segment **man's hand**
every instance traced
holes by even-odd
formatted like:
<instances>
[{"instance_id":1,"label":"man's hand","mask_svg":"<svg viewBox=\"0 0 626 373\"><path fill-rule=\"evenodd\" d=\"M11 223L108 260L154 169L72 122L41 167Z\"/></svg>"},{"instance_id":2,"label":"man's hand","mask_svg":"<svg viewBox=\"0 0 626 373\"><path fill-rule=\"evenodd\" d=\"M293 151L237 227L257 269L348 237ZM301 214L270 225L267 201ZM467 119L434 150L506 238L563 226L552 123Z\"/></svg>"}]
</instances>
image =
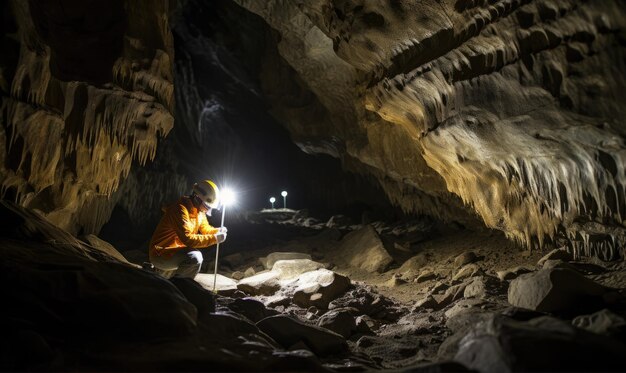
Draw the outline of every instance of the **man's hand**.
<instances>
[{"instance_id":1,"label":"man's hand","mask_svg":"<svg viewBox=\"0 0 626 373\"><path fill-rule=\"evenodd\" d=\"M227 230L228 231L227 227L222 227L218 228L218 233L222 233L227 234Z\"/></svg>"},{"instance_id":2,"label":"man's hand","mask_svg":"<svg viewBox=\"0 0 626 373\"><path fill-rule=\"evenodd\" d=\"M222 232L215 234L217 242L217 243L221 243L225 241L227 236L227 234L225 233L220 233Z\"/></svg>"}]
</instances>

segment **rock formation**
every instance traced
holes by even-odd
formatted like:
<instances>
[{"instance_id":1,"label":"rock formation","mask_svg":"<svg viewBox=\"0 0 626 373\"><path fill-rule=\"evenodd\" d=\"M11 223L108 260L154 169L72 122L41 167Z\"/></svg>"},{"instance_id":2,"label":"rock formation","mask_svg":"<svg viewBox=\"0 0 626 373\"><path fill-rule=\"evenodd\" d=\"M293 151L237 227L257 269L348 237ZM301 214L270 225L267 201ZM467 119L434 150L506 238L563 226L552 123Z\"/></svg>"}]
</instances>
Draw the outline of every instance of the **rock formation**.
<instances>
[{"instance_id":1,"label":"rock formation","mask_svg":"<svg viewBox=\"0 0 626 373\"><path fill-rule=\"evenodd\" d=\"M3 5L4 18L14 22L4 23L0 94L2 98L0 120L0 175L3 197L18 201L22 206L38 210L53 223L73 233L96 233L108 219L116 200L113 195L136 161L140 166L155 157L158 139L167 135L173 125L173 42L168 21L170 6L169 1L116 1L109 2L92 1L80 3L10 1Z\"/></svg>"},{"instance_id":2,"label":"rock formation","mask_svg":"<svg viewBox=\"0 0 626 373\"><path fill-rule=\"evenodd\" d=\"M563 238L577 255L599 255L605 258L616 258L624 248L625 191L623 125L626 113L622 104L625 79L624 51L625 7L620 1L585 2L579 1L433 1L283 1L235 0L239 5L260 16L275 33L276 50L267 56L262 75L264 93L272 103L272 112L282 122L302 149L311 153L325 153L340 158L345 168L375 176L391 200L408 211L425 212L446 219L461 220L460 208L470 217L475 212L488 227L500 229L512 238L533 248Z\"/></svg>"}]
</instances>

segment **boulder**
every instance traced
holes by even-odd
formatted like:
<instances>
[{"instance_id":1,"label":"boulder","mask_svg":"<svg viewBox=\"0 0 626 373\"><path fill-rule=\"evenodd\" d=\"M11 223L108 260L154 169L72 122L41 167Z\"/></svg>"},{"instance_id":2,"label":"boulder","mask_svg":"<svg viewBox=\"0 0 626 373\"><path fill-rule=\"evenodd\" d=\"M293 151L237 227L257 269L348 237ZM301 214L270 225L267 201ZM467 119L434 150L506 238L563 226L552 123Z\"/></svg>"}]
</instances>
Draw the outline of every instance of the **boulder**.
<instances>
[{"instance_id":1,"label":"boulder","mask_svg":"<svg viewBox=\"0 0 626 373\"><path fill-rule=\"evenodd\" d=\"M289 260L279 260L275 262L271 270L279 273L279 278L282 280L291 279L296 277L306 272L314 271L321 268L324 268L324 264L313 261L309 259L293 259Z\"/></svg>"},{"instance_id":2,"label":"boulder","mask_svg":"<svg viewBox=\"0 0 626 373\"><path fill-rule=\"evenodd\" d=\"M449 287L442 296L438 295L433 295L438 304L437 309L441 309L458 300L463 298L465 289L468 283L464 281L464 283L459 284Z\"/></svg>"},{"instance_id":3,"label":"boulder","mask_svg":"<svg viewBox=\"0 0 626 373\"><path fill-rule=\"evenodd\" d=\"M397 272L402 274L406 278L412 278L420 275L426 271L426 270L423 268L429 264L429 260L427 256L423 253L414 256L407 260L398 268Z\"/></svg>"},{"instance_id":4,"label":"boulder","mask_svg":"<svg viewBox=\"0 0 626 373\"><path fill-rule=\"evenodd\" d=\"M351 287L351 283L348 278L326 269L321 269L314 271L305 273L300 276L294 284L295 288L293 298L293 302L298 305L305 308L312 306L322 309L327 309L330 302L342 295Z\"/></svg>"},{"instance_id":5,"label":"boulder","mask_svg":"<svg viewBox=\"0 0 626 373\"><path fill-rule=\"evenodd\" d=\"M379 237L374 228L369 225L347 234L341 242L340 246L337 253L340 260L351 266L363 269L369 272L382 272L392 263L393 259L384 247Z\"/></svg>"},{"instance_id":6,"label":"boulder","mask_svg":"<svg viewBox=\"0 0 626 373\"><path fill-rule=\"evenodd\" d=\"M470 251L467 251L457 256L456 256L453 263L455 268L460 268L468 264L473 263L479 260L479 258L474 252Z\"/></svg>"},{"instance_id":7,"label":"boulder","mask_svg":"<svg viewBox=\"0 0 626 373\"><path fill-rule=\"evenodd\" d=\"M486 276L480 276L470 279L464 291L464 298L485 298L490 295L495 295L506 292L506 287L503 287L500 281L493 277L484 275Z\"/></svg>"},{"instance_id":8,"label":"boulder","mask_svg":"<svg viewBox=\"0 0 626 373\"><path fill-rule=\"evenodd\" d=\"M579 316L572 320L572 325L597 334L601 334L621 338L626 337L626 320L622 317L614 313L607 309L602 310L592 314Z\"/></svg>"},{"instance_id":9,"label":"boulder","mask_svg":"<svg viewBox=\"0 0 626 373\"><path fill-rule=\"evenodd\" d=\"M260 264L266 269L271 269L277 261L282 260L305 259L311 260L313 258L308 254L300 252L272 252L268 256L264 257L258 259Z\"/></svg>"},{"instance_id":10,"label":"boulder","mask_svg":"<svg viewBox=\"0 0 626 373\"><path fill-rule=\"evenodd\" d=\"M305 324L292 318L282 315L276 315L265 318L257 323L257 327L285 348L288 348L300 342L304 343L309 349L319 356L326 356L336 354L340 354L347 351L348 347L344 338L340 335L324 328Z\"/></svg>"},{"instance_id":11,"label":"boulder","mask_svg":"<svg viewBox=\"0 0 626 373\"><path fill-rule=\"evenodd\" d=\"M465 265L457 271L457 273L453 276L452 280L454 281L458 281L466 279L470 277L474 276L480 272L481 270L479 266L473 263L470 263Z\"/></svg>"},{"instance_id":12,"label":"boulder","mask_svg":"<svg viewBox=\"0 0 626 373\"><path fill-rule=\"evenodd\" d=\"M494 316L488 320L476 324L459 343L459 348L454 360L478 371L487 373L521 371L624 371L626 367L626 347L622 342L575 328L567 323L551 317L541 317L525 322L517 321L501 316Z\"/></svg>"},{"instance_id":13,"label":"boulder","mask_svg":"<svg viewBox=\"0 0 626 373\"><path fill-rule=\"evenodd\" d=\"M357 329L355 318L352 315L350 310L344 309L337 309L329 311L320 317L317 324L319 326L330 330L348 339Z\"/></svg>"},{"instance_id":14,"label":"boulder","mask_svg":"<svg viewBox=\"0 0 626 373\"><path fill-rule=\"evenodd\" d=\"M606 293L607 289L582 275L577 272L567 269L545 269L519 276L510 283L508 293L508 302L515 306L542 312L558 312L592 308L602 304L602 296Z\"/></svg>"},{"instance_id":15,"label":"boulder","mask_svg":"<svg viewBox=\"0 0 626 373\"><path fill-rule=\"evenodd\" d=\"M429 270L424 270L426 271L422 271L419 276L415 279L415 282L418 283L424 282L436 279L437 277L437 275L433 272Z\"/></svg>"},{"instance_id":16,"label":"boulder","mask_svg":"<svg viewBox=\"0 0 626 373\"><path fill-rule=\"evenodd\" d=\"M537 263L538 267L543 267L545 261L550 260L558 260L569 261L573 260L573 255L564 248L558 248L560 249L555 249L551 251L542 257Z\"/></svg>"},{"instance_id":17,"label":"boulder","mask_svg":"<svg viewBox=\"0 0 626 373\"><path fill-rule=\"evenodd\" d=\"M439 308L438 302L436 301L432 295L428 295L415 303L413 308L413 312L419 311L421 309L435 309L435 310Z\"/></svg>"},{"instance_id":18,"label":"boulder","mask_svg":"<svg viewBox=\"0 0 626 373\"><path fill-rule=\"evenodd\" d=\"M279 282L280 273L275 271L269 271L265 272L262 272L253 276L249 277L243 279L236 285L237 289L251 295L271 295L280 289L281 286Z\"/></svg>"},{"instance_id":19,"label":"boulder","mask_svg":"<svg viewBox=\"0 0 626 373\"><path fill-rule=\"evenodd\" d=\"M217 274L216 285L216 289L218 293L224 293L229 294L237 290L237 282L232 279L222 275ZM212 292L214 289L214 275L210 274L200 273L193 279L200 284L203 288Z\"/></svg>"},{"instance_id":20,"label":"boulder","mask_svg":"<svg viewBox=\"0 0 626 373\"><path fill-rule=\"evenodd\" d=\"M516 266L518 267L513 267L506 270L500 271L496 273L500 281L512 280L518 277L519 275L527 273L532 272L532 270L523 266Z\"/></svg>"}]
</instances>

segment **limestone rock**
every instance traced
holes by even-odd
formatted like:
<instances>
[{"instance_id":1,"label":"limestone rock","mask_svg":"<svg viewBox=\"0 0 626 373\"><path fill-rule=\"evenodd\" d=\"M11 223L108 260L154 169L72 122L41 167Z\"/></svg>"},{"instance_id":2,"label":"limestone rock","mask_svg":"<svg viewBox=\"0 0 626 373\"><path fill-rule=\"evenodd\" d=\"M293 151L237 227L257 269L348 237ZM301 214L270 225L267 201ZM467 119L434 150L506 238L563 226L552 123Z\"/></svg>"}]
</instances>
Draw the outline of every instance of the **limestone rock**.
<instances>
[{"instance_id":1,"label":"limestone rock","mask_svg":"<svg viewBox=\"0 0 626 373\"><path fill-rule=\"evenodd\" d=\"M350 280L346 277L325 269L320 269L315 271L305 273L300 276L295 283L295 291L293 295L293 302L298 305L306 308L314 306L320 309L326 309L331 301L344 294L350 288L351 284Z\"/></svg>"},{"instance_id":2,"label":"limestone rock","mask_svg":"<svg viewBox=\"0 0 626 373\"><path fill-rule=\"evenodd\" d=\"M216 285L216 289L218 293L230 293L234 292L237 288L237 282L232 279L222 275L217 274ZM199 273L194 279L197 282L205 289L210 291L214 291L214 275L212 274Z\"/></svg>"},{"instance_id":3,"label":"limestone rock","mask_svg":"<svg viewBox=\"0 0 626 373\"><path fill-rule=\"evenodd\" d=\"M279 260L275 262L271 270L279 273L279 278L282 280L286 280L291 279L300 275L306 272L314 271L321 268L324 268L324 264L313 261L309 259L293 259L289 260Z\"/></svg>"},{"instance_id":4,"label":"limestone rock","mask_svg":"<svg viewBox=\"0 0 626 373\"><path fill-rule=\"evenodd\" d=\"M509 285L508 296L509 303L515 306L543 312L555 312L597 307L602 303L601 298L606 292L606 288L569 269L544 269L536 272L522 275L513 280Z\"/></svg>"},{"instance_id":5,"label":"limestone rock","mask_svg":"<svg viewBox=\"0 0 626 373\"><path fill-rule=\"evenodd\" d=\"M317 324L319 326L330 330L348 339L357 329L355 318L352 315L350 310L342 309L335 309L329 311L320 317Z\"/></svg>"},{"instance_id":6,"label":"limestone rock","mask_svg":"<svg viewBox=\"0 0 626 373\"><path fill-rule=\"evenodd\" d=\"M251 295L272 295L281 288L279 281L280 277L280 273L276 271L268 271L266 272L262 272L253 276L242 279L235 287L240 290Z\"/></svg>"},{"instance_id":7,"label":"limestone rock","mask_svg":"<svg viewBox=\"0 0 626 373\"><path fill-rule=\"evenodd\" d=\"M424 282L436 279L438 277L437 276L434 272L426 270L427 271L422 271L419 276L415 279L415 282L418 283Z\"/></svg>"},{"instance_id":8,"label":"limestone rock","mask_svg":"<svg viewBox=\"0 0 626 373\"><path fill-rule=\"evenodd\" d=\"M626 352L626 346L622 342L575 328L560 320L549 317L540 317L527 322L522 322L500 317L495 317L487 321L477 324L461 341L455 359L470 368L482 372L543 371L620 371L626 369L626 361L623 357Z\"/></svg>"},{"instance_id":9,"label":"limestone rock","mask_svg":"<svg viewBox=\"0 0 626 373\"><path fill-rule=\"evenodd\" d=\"M497 271L497 275L500 280L501 281L512 280L518 277L519 275L531 272L531 270L523 266L519 266L511 268L501 271Z\"/></svg>"},{"instance_id":10,"label":"limestone rock","mask_svg":"<svg viewBox=\"0 0 626 373\"><path fill-rule=\"evenodd\" d=\"M403 274L406 277L412 277L420 275L425 270L424 267L428 265L429 261L425 254L418 254L405 261L396 272Z\"/></svg>"},{"instance_id":11,"label":"limestone rock","mask_svg":"<svg viewBox=\"0 0 626 373\"><path fill-rule=\"evenodd\" d=\"M607 309L604 309L589 315L582 315L577 317L572 320L572 325L590 332L611 336L623 339L626 335L626 320L622 317L614 313Z\"/></svg>"},{"instance_id":12,"label":"limestone rock","mask_svg":"<svg viewBox=\"0 0 626 373\"><path fill-rule=\"evenodd\" d=\"M259 258L259 263L266 269L271 270L275 263L280 260L306 259L312 260L311 255L299 252L272 252L267 257Z\"/></svg>"},{"instance_id":13,"label":"limestone rock","mask_svg":"<svg viewBox=\"0 0 626 373\"><path fill-rule=\"evenodd\" d=\"M461 254L460 254L456 257L455 258L453 263L455 267L456 268L460 268L468 264L476 262L478 260L478 256L472 251L467 251Z\"/></svg>"},{"instance_id":14,"label":"limestone rock","mask_svg":"<svg viewBox=\"0 0 626 373\"><path fill-rule=\"evenodd\" d=\"M573 260L573 255L564 248L559 248L561 249L555 249L551 251L542 257L537 263L538 267L543 267L544 263L548 260L556 260L569 261Z\"/></svg>"},{"instance_id":15,"label":"limestone rock","mask_svg":"<svg viewBox=\"0 0 626 373\"><path fill-rule=\"evenodd\" d=\"M385 248L374 228L368 225L360 229L347 234L343 239L337 253L344 262L351 266L361 268L370 272L383 272L393 260Z\"/></svg>"},{"instance_id":16,"label":"limestone rock","mask_svg":"<svg viewBox=\"0 0 626 373\"><path fill-rule=\"evenodd\" d=\"M460 268L457 272L453 277L452 280L455 281L463 280L476 275L481 271L480 267L475 264L471 263L472 264L467 264Z\"/></svg>"},{"instance_id":17,"label":"limestone rock","mask_svg":"<svg viewBox=\"0 0 626 373\"><path fill-rule=\"evenodd\" d=\"M489 276L479 276L471 279L466 287L464 291L464 298L485 298L490 295L496 295L506 292L506 287L502 287L501 283L493 277Z\"/></svg>"},{"instance_id":18,"label":"limestone rock","mask_svg":"<svg viewBox=\"0 0 626 373\"><path fill-rule=\"evenodd\" d=\"M256 324L258 328L284 347L288 348L299 342L303 343L308 347L316 354L320 356L339 354L347 350L347 344L344 338L340 335L326 329L319 327L305 324L289 317L281 315L277 315L263 319Z\"/></svg>"}]
</instances>

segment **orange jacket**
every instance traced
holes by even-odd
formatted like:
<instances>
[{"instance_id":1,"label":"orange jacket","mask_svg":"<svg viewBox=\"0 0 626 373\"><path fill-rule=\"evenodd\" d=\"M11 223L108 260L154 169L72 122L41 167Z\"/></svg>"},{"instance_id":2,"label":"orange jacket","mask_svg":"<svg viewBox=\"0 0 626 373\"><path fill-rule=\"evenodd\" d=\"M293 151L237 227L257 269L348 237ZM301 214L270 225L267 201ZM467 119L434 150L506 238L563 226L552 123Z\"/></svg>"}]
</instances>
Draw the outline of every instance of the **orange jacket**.
<instances>
[{"instance_id":1,"label":"orange jacket","mask_svg":"<svg viewBox=\"0 0 626 373\"><path fill-rule=\"evenodd\" d=\"M213 245L217 243L216 236L218 229L210 226L204 213L200 213L196 207L194 206L190 197L183 196L175 203L168 206L163 209L164 213L151 239L149 250L150 255L169 257L182 248L204 248Z\"/></svg>"}]
</instances>

